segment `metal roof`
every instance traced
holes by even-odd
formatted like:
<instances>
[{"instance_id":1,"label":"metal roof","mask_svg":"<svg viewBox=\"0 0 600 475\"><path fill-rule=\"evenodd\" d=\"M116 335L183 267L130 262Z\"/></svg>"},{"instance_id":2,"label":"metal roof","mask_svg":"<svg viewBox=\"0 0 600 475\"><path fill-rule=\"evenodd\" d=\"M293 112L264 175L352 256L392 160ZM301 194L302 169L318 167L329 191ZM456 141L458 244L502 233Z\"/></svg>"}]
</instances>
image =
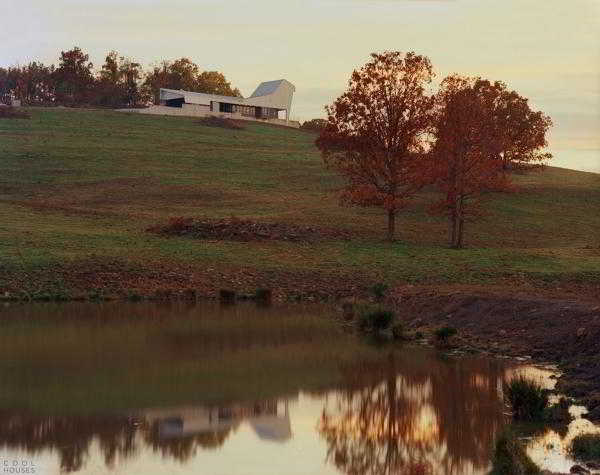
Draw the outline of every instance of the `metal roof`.
<instances>
[{"instance_id":1,"label":"metal roof","mask_svg":"<svg viewBox=\"0 0 600 475\"><path fill-rule=\"evenodd\" d=\"M269 95L275 92L277 88L286 80L282 79L280 80L276 80L272 81L262 82L253 93L250 97L256 97Z\"/></svg>"}]
</instances>

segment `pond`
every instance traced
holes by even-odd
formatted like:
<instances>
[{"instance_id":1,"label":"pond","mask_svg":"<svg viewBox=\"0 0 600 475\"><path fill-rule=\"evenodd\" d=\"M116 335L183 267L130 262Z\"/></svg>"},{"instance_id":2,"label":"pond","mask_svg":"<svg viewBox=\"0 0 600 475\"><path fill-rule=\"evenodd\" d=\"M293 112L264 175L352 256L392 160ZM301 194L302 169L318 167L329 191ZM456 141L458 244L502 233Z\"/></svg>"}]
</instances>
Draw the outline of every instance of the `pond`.
<instances>
[{"instance_id":1,"label":"pond","mask_svg":"<svg viewBox=\"0 0 600 475\"><path fill-rule=\"evenodd\" d=\"M552 371L523 366L504 360L473 356L451 357L423 347L372 344L345 331L329 307L299 305L263 307L248 303L228 307L213 303L108 303L83 303L8 305L0 308L0 462L13 473L144 474L361 474L423 473L446 474L486 474L490 469L495 438L509 422L502 396L503 381L521 370L550 384ZM564 430L530 430L526 434L529 455L544 468L567 471L572 464L564 446L577 433L596 429L580 417Z\"/></svg>"}]
</instances>

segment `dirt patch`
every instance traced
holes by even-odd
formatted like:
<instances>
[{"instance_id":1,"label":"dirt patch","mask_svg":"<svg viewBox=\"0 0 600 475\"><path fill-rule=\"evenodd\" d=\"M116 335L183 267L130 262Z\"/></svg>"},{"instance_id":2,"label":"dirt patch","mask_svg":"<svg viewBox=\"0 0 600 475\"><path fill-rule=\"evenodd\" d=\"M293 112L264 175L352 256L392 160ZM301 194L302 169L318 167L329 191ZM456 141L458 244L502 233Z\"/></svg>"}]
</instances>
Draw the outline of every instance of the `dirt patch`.
<instances>
[{"instance_id":1,"label":"dirt patch","mask_svg":"<svg viewBox=\"0 0 600 475\"><path fill-rule=\"evenodd\" d=\"M243 130L245 127L238 121L233 120L228 118L223 118L210 116L199 119L195 122L203 126L224 128L234 130Z\"/></svg>"},{"instance_id":2,"label":"dirt patch","mask_svg":"<svg viewBox=\"0 0 600 475\"><path fill-rule=\"evenodd\" d=\"M198 239L236 241L242 242L275 240L301 242L312 242L333 239L350 239L350 233L333 229L319 228L311 226L298 226L282 223L265 223L232 217L227 219L215 220L202 219L198 220L184 217L173 217L165 224L161 224L149 227L146 231L165 236L185 236Z\"/></svg>"},{"instance_id":3,"label":"dirt patch","mask_svg":"<svg viewBox=\"0 0 600 475\"><path fill-rule=\"evenodd\" d=\"M442 326L450 326L458 329L464 346L493 354L531 357L536 360L550 361L559 365L564 374L559 379L558 389L576 398L590 409L589 419L600 421L600 304L596 301L574 300L518 296L502 293L476 293L424 291L399 289L393 297L397 311L408 324L415 328L432 329Z\"/></svg>"},{"instance_id":4,"label":"dirt patch","mask_svg":"<svg viewBox=\"0 0 600 475\"><path fill-rule=\"evenodd\" d=\"M13 107L0 104L0 119L30 119L30 114L25 111L18 108Z\"/></svg>"}]
</instances>

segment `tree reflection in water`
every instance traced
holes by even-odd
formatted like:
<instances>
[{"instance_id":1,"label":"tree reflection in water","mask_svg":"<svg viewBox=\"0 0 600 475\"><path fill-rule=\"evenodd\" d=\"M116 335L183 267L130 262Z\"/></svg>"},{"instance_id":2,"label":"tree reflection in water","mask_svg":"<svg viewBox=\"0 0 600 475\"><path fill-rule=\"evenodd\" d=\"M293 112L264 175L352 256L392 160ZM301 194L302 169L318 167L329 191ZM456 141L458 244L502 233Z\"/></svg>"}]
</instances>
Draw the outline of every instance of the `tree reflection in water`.
<instances>
[{"instance_id":1,"label":"tree reflection in water","mask_svg":"<svg viewBox=\"0 0 600 475\"><path fill-rule=\"evenodd\" d=\"M389 357L342 368L342 380L337 389L313 393L324 405L317 429L327 445L327 460L344 473L355 475L420 474L456 474L487 473L496 435L504 424L501 388L506 368L497 361L476 358L444 359L432 352L391 352ZM287 441L293 436L286 400L270 400L247 404L205 407L160 408L138 412L134 415L105 415L39 416L22 411L0 410L0 447L25 450L31 454L50 449L58 454L62 471L69 472L80 470L89 458L92 444L97 444L107 466L112 467L148 448L164 457L186 462L200 450L219 448L245 420L260 439Z\"/></svg>"},{"instance_id":2,"label":"tree reflection in water","mask_svg":"<svg viewBox=\"0 0 600 475\"><path fill-rule=\"evenodd\" d=\"M503 367L493 361L477 359L464 360L457 364L451 361L436 361L434 356L410 361L403 355L390 355L387 366L381 367L366 367L348 374L349 389L342 391L324 409L317 429L328 444L327 460L345 473L353 475L370 475L435 473L454 474L486 472L489 467L489 462L496 434L504 423L500 389L504 373Z\"/></svg>"}]
</instances>

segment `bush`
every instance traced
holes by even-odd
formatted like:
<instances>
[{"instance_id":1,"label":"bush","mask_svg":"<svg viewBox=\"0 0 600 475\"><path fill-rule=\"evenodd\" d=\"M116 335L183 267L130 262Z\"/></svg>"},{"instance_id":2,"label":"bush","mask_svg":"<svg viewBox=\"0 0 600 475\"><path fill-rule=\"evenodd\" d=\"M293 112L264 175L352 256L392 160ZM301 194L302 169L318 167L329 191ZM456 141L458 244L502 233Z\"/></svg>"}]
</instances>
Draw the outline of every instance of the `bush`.
<instances>
[{"instance_id":1,"label":"bush","mask_svg":"<svg viewBox=\"0 0 600 475\"><path fill-rule=\"evenodd\" d=\"M371 290L375 297L379 300L383 299L389 288L388 284L382 283L376 283L376 284L372 286Z\"/></svg>"},{"instance_id":2,"label":"bush","mask_svg":"<svg viewBox=\"0 0 600 475\"><path fill-rule=\"evenodd\" d=\"M234 303L236 300L236 292L232 290L226 289L220 289L219 292L219 298L221 302L226 303Z\"/></svg>"},{"instance_id":3,"label":"bush","mask_svg":"<svg viewBox=\"0 0 600 475\"><path fill-rule=\"evenodd\" d=\"M561 423L568 424L573 418L569 411L569 402L565 397L561 397L557 403L552 405L548 407L544 410L544 421L551 423Z\"/></svg>"},{"instance_id":4,"label":"bush","mask_svg":"<svg viewBox=\"0 0 600 475\"><path fill-rule=\"evenodd\" d=\"M20 118L29 119L30 115L27 112L11 106L0 105L0 118L5 118L9 119Z\"/></svg>"},{"instance_id":5,"label":"bush","mask_svg":"<svg viewBox=\"0 0 600 475\"><path fill-rule=\"evenodd\" d=\"M396 323L392 328L392 334L394 339L400 340L405 339L405 334L403 325L400 323Z\"/></svg>"},{"instance_id":6,"label":"bush","mask_svg":"<svg viewBox=\"0 0 600 475\"><path fill-rule=\"evenodd\" d=\"M192 231L194 219L190 217L186 217L181 216L177 217L173 217L169 218L167 224L161 225L160 224L149 227L146 231L155 233L160 234L170 235L174 235L178 236L186 234Z\"/></svg>"},{"instance_id":7,"label":"bush","mask_svg":"<svg viewBox=\"0 0 600 475\"><path fill-rule=\"evenodd\" d=\"M300 129L316 132L321 132L325 127L327 123L327 120L323 119L311 119L313 120L306 121L301 125Z\"/></svg>"},{"instance_id":8,"label":"bush","mask_svg":"<svg viewBox=\"0 0 600 475\"><path fill-rule=\"evenodd\" d=\"M362 308L359 314L359 328L364 331L380 331L388 329L392 323L395 316L393 312L385 309L371 306L367 306Z\"/></svg>"},{"instance_id":9,"label":"bush","mask_svg":"<svg viewBox=\"0 0 600 475\"><path fill-rule=\"evenodd\" d=\"M600 460L600 434L587 434L583 435L580 435L574 438L571 444L570 449L573 456L578 459L583 461Z\"/></svg>"},{"instance_id":10,"label":"bush","mask_svg":"<svg viewBox=\"0 0 600 475\"><path fill-rule=\"evenodd\" d=\"M445 326L438 329L434 332L434 334L438 342L442 342L444 343L448 341L450 337L454 336L458 333L457 329L452 327L446 326Z\"/></svg>"},{"instance_id":11,"label":"bush","mask_svg":"<svg viewBox=\"0 0 600 475\"><path fill-rule=\"evenodd\" d=\"M209 116L200 119L196 122L203 126L224 128L234 130L243 130L244 127L234 120L227 118L222 118L213 116Z\"/></svg>"},{"instance_id":12,"label":"bush","mask_svg":"<svg viewBox=\"0 0 600 475\"><path fill-rule=\"evenodd\" d=\"M539 421L543 420L545 410L548 404L548 398L547 391L542 388L538 383L522 376L519 376L511 380L505 387L506 398L510 405L515 419L525 421Z\"/></svg>"},{"instance_id":13,"label":"bush","mask_svg":"<svg viewBox=\"0 0 600 475\"><path fill-rule=\"evenodd\" d=\"M268 304L272 302L272 290L270 289L258 288L260 289L257 289L254 295L254 299L258 302Z\"/></svg>"},{"instance_id":14,"label":"bush","mask_svg":"<svg viewBox=\"0 0 600 475\"><path fill-rule=\"evenodd\" d=\"M506 432L497 439L495 449L493 461L493 468L489 475L535 475L540 473L539 469L528 456L524 449L510 433Z\"/></svg>"}]
</instances>

